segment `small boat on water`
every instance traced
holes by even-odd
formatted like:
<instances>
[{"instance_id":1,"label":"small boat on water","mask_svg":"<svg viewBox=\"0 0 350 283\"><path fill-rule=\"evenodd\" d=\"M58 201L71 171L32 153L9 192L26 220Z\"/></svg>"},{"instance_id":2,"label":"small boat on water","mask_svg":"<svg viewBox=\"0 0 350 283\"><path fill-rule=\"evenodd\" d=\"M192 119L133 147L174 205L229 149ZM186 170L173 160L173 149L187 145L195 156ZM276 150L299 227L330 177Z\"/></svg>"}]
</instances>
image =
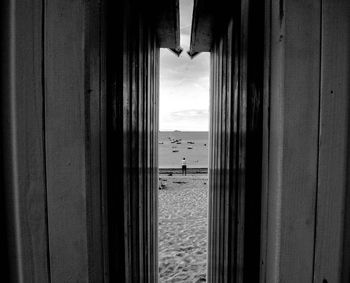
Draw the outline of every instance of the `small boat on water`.
<instances>
[{"instance_id":1,"label":"small boat on water","mask_svg":"<svg viewBox=\"0 0 350 283\"><path fill-rule=\"evenodd\" d=\"M181 144L181 142L176 142L176 144Z\"/></svg>"},{"instance_id":2,"label":"small boat on water","mask_svg":"<svg viewBox=\"0 0 350 283\"><path fill-rule=\"evenodd\" d=\"M171 151L173 152L179 152L179 150L175 149L173 150Z\"/></svg>"},{"instance_id":3,"label":"small boat on water","mask_svg":"<svg viewBox=\"0 0 350 283\"><path fill-rule=\"evenodd\" d=\"M164 142L159 142L159 144L164 144Z\"/></svg>"},{"instance_id":4,"label":"small boat on water","mask_svg":"<svg viewBox=\"0 0 350 283\"><path fill-rule=\"evenodd\" d=\"M188 146L187 149L193 149L193 147L192 146Z\"/></svg>"},{"instance_id":5,"label":"small boat on water","mask_svg":"<svg viewBox=\"0 0 350 283\"><path fill-rule=\"evenodd\" d=\"M190 141L186 142L189 144L194 144L194 142Z\"/></svg>"}]
</instances>

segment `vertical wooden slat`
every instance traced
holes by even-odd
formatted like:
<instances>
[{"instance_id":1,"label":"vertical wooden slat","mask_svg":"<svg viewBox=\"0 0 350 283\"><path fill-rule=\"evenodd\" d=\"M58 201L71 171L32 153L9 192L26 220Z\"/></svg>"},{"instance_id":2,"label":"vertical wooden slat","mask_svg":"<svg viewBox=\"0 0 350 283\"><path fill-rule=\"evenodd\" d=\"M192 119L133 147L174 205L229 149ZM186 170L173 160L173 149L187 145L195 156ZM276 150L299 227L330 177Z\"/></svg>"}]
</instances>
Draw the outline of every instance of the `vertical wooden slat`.
<instances>
[{"instance_id":1,"label":"vertical wooden slat","mask_svg":"<svg viewBox=\"0 0 350 283\"><path fill-rule=\"evenodd\" d=\"M154 206L153 227L154 247L155 254L152 269L152 273L153 277L151 277L151 282L158 282L158 228L157 224L158 216L158 209L159 205L158 200L158 170L159 166L158 145L159 136L158 138L159 128L159 88L160 66L160 51L157 47L156 43L157 42L153 41L153 47L155 51L154 63L155 65L154 81L155 87L154 96L155 94L154 105L155 116L154 121L155 125L154 132L154 138L153 142L154 146L154 162L152 178L153 178L153 187L149 188L153 191L154 197L153 199L155 204Z\"/></svg>"},{"instance_id":2,"label":"vertical wooden slat","mask_svg":"<svg viewBox=\"0 0 350 283\"><path fill-rule=\"evenodd\" d=\"M213 246L211 250L212 255L216 255L216 251L214 250L215 244L217 241L217 235L214 231L218 230L217 229L217 222L215 217L217 212L217 195L216 190L217 176L216 172L217 164L217 152L218 148L217 141L217 129L218 125L216 123L212 123L210 131L213 131L213 140L212 144L213 150L213 154L212 161L213 159L212 167L208 169L213 172L213 177L210 181L209 186L209 190L213 192L212 196L213 198L213 204L212 211L208 212L212 215L208 216L212 218L212 228L209 225L209 238L211 235L212 239L211 243ZM218 112L216 106L218 103L217 89L219 84L218 77L218 72L214 72L214 78L215 82L213 90L215 91L212 94L214 102L213 107L213 122L218 120ZM208 254L208 261L213 263L210 265L212 266L211 270L208 272L212 272L212 277L208 280L212 280L215 282L213 277L217 272L216 256L210 257L210 254ZM214 59L214 70L217 70L218 66L218 58L217 54L213 53L212 55ZM211 229L214 230L211 234Z\"/></svg>"},{"instance_id":3,"label":"vertical wooden slat","mask_svg":"<svg viewBox=\"0 0 350 283\"><path fill-rule=\"evenodd\" d=\"M101 87L100 75L101 67L101 12L99 3L76 0L72 1L47 1L45 11L45 99L46 161L48 200L48 214L51 269L51 279L55 282L75 281L80 282L94 281L103 281L103 250L102 227L101 141Z\"/></svg>"},{"instance_id":4,"label":"vertical wooden slat","mask_svg":"<svg viewBox=\"0 0 350 283\"><path fill-rule=\"evenodd\" d=\"M112 248L110 252L110 277L112 281L139 282L156 282L158 277L157 256L157 158L158 107L159 53L155 36L151 26L142 13L134 6L132 1L123 1L122 6L121 21L115 20L115 13L111 13L120 5L112 6L109 23L117 23L117 30L112 29L107 36L113 47L107 52L112 60L109 65L110 80L108 84L111 89L110 96L111 102L110 115L112 122L108 128L110 138L108 148L110 157L109 162L109 243ZM124 43L117 43L116 36L122 36ZM117 201L122 209L114 207ZM122 67L117 67L121 59L123 63Z\"/></svg>"},{"instance_id":5,"label":"vertical wooden slat","mask_svg":"<svg viewBox=\"0 0 350 283\"><path fill-rule=\"evenodd\" d=\"M51 275L53 282L66 281L89 281L88 264L86 202L86 151L85 140L86 126L84 117L88 102L85 101L84 62L84 55L81 51L84 44L84 24L82 11L85 7L81 1L48 1L46 8L46 44L45 48L46 78L46 138L47 160L48 206L49 218Z\"/></svg>"},{"instance_id":6,"label":"vertical wooden slat","mask_svg":"<svg viewBox=\"0 0 350 283\"><path fill-rule=\"evenodd\" d=\"M5 82L10 82L1 104L6 111L0 110L4 116L1 137L9 137L8 142L2 144L6 147L4 159L7 161L4 181L8 214L11 279L14 282L56 282L89 280L101 282L103 274L102 270L101 189L101 142L100 99L101 93L100 70L101 19L99 2L83 5L81 1L39 1L11 1L2 4L2 8L7 8L6 16L10 33L4 38L11 40L7 43L3 41L2 47L6 46L6 55L9 64L3 64L3 70L7 67Z\"/></svg>"},{"instance_id":7,"label":"vertical wooden slat","mask_svg":"<svg viewBox=\"0 0 350 283\"><path fill-rule=\"evenodd\" d=\"M229 158L229 153L228 149L230 145L230 140L228 139L229 131L228 125L230 124L230 118L225 115L223 117L223 127L222 131L223 139L223 159L222 163L223 171L223 184L222 188L223 192L223 198L222 203L223 215L229 215L228 213L230 204L229 201L229 195L230 191L229 182L227 170ZM233 38L227 34L230 32L230 28L228 26L226 33L224 44L223 68L224 76L228 78L225 81L223 86L224 96L223 105L224 113L231 113L230 104L231 93L230 90L230 84L231 82L229 72L230 74L229 61L229 41ZM228 231L229 227L229 221L225 221L223 229L225 232L223 236L223 247L224 252L222 256L222 261L228 264L229 251L228 248L229 242L230 240ZM228 282L228 274L224 272L223 277L223 282Z\"/></svg>"},{"instance_id":8,"label":"vertical wooden slat","mask_svg":"<svg viewBox=\"0 0 350 283\"><path fill-rule=\"evenodd\" d=\"M212 153L213 149L213 127L212 129L213 121L213 114L214 116L213 106L214 102L213 95L210 95L210 109L209 114L210 112L209 123L210 127L209 136L209 160L208 167L212 169L213 155ZM208 193L208 226L211 227L212 225L212 219L210 212L212 211L213 207L213 203L212 188ZM213 55L211 55L210 58L210 93L213 93L214 87L214 77L212 69L213 71L214 62ZM207 264L207 275L208 281L211 280L212 268L212 261L208 259ZM208 242L207 246L208 254L212 254L211 247L213 246L211 242L212 241L212 237L211 233L208 233ZM208 181L210 185L212 182L213 175L211 170L208 170Z\"/></svg>"},{"instance_id":9,"label":"vertical wooden slat","mask_svg":"<svg viewBox=\"0 0 350 283\"><path fill-rule=\"evenodd\" d=\"M0 105L1 117L0 121L1 131L1 198L4 197L5 205L1 203L1 209L3 224L2 231L7 234L7 239L2 238L2 245L8 251L3 251L3 259L8 262L4 269L3 280L17 282L48 282L50 277L49 272L47 226L45 173L44 132L43 109L42 66L43 55L42 44L42 13L43 5L42 1L1 1L1 92Z\"/></svg>"},{"instance_id":10,"label":"vertical wooden slat","mask_svg":"<svg viewBox=\"0 0 350 283\"><path fill-rule=\"evenodd\" d=\"M223 89L223 85L226 78L223 73L223 43L224 39L219 42L218 47L220 56L218 58L218 74L220 74L218 77L218 112L217 110L218 116L217 141L217 173L217 180L216 184L217 188L217 225L218 225L217 232L217 238L218 250L222 251L222 236L224 235L224 231L222 229L223 222L219 220L223 219L222 210L222 191L223 193L222 184L222 176L223 170L221 162L223 158L222 133L222 127L223 123L222 119L223 115L223 98L224 94ZM222 280L223 271L222 259L223 252L220 252L217 258L218 277L216 278L217 282L221 282Z\"/></svg>"},{"instance_id":11,"label":"vertical wooden slat","mask_svg":"<svg viewBox=\"0 0 350 283\"><path fill-rule=\"evenodd\" d=\"M317 165L320 63L320 1L272 1L271 8L271 77L270 130L269 177L267 239L266 282L311 282L313 275L314 234L315 222L315 204L317 180Z\"/></svg>"},{"instance_id":12,"label":"vertical wooden slat","mask_svg":"<svg viewBox=\"0 0 350 283\"><path fill-rule=\"evenodd\" d=\"M85 59L84 57L85 71L85 87L86 93L85 97L86 108L85 121L86 125L85 142L87 150L86 157L86 171L87 189L86 193L87 209L88 248L89 274L91 282L103 282L103 277L104 268L103 262L104 244L103 238L102 211L103 194L102 187L103 178L101 152L104 150L101 141L102 134L100 116L104 114L101 108L101 96L104 95L101 80L101 47L102 41L101 18L102 16L99 2L95 1L86 3L86 13L84 21L84 28L85 32L84 37Z\"/></svg>"},{"instance_id":13,"label":"vertical wooden slat","mask_svg":"<svg viewBox=\"0 0 350 283\"><path fill-rule=\"evenodd\" d=\"M0 4L2 9L1 46L1 74L2 78L1 105L1 146L2 191L5 195L7 220L8 252L9 260L8 265L11 281L18 282L49 282L49 269L46 214L46 193L44 159L45 161L44 144L43 120L42 113L43 109L42 68L42 12L43 6L41 1L5 1ZM3 275L6 281L6 274Z\"/></svg>"},{"instance_id":14,"label":"vertical wooden slat","mask_svg":"<svg viewBox=\"0 0 350 283\"><path fill-rule=\"evenodd\" d=\"M244 276L244 251L245 243L244 238L246 221L245 216L246 200L246 156L247 158L246 149L247 119L247 77L248 43L248 35L249 7L252 1L245 0L241 1L239 22L240 28L238 40L239 40L239 50L237 56L239 56L238 85L238 109L237 124L238 129L237 136L237 151L236 164L238 172L238 176L236 188L237 192L237 251L236 274L236 282L243 282Z\"/></svg>"},{"instance_id":15,"label":"vertical wooden slat","mask_svg":"<svg viewBox=\"0 0 350 283\"><path fill-rule=\"evenodd\" d=\"M122 139L123 155L123 180L122 187L119 189L123 190L123 202L124 224L124 233L122 233L124 240L124 245L122 246L125 250L123 255L125 258L125 282L131 282L133 274L132 265L132 238L128 236L131 233L127 230L132 226L130 217L131 209L131 180L132 182L131 173L131 133L131 106L130 108L131 100L131 92L130 88L132 84L132 76L131 74L133 61L130 58L133 54L124 50L132 50L131 38L132 34L128 29L127 22L128 16L128 10L130 8L127 3L123 3L125 7L122 15L123 19L122 25L123 45L122 50L117 50L122 53L123 67L121 76L123 89L122 88L121 100L122 106L121 113L118 113L123 117L115 117L123 120L123 124L121 126L122 135L119 137Z\"/></svg>"},{"instance_id":16,"label":"vertical wooden slat","mask_svg":"<svg viewBox=\"0 0 350 283\"><path fill-rule=\"evenodd\" d=\"M244 271L244 282L258 282L260 266L261 205L262 177L262 149L263 133L262 129L263 125L263 102L265 98L263 95L263 90L264 70L263 66L264 62L264 5L263 1L255 0L250 0L248 12L247 10L248 25L247 46L247 84L246 88L247 93L246 100L247 108L246 117L246 165L245 169L246 173L245 194L245 223Z\"/></svg>"},{"instance_id":17,"label":"vertical wooden slat","mask_svg":"<svg viewBox=\"0 0 350 283\"><path fill-rule=\"evenodd\" d=\"M214 45L211 56L211 112L211 129L210 159L209 170L210 174L209 189L210 194L209 219L208 266L208 278L209 282L225 282L235 274L235 268L231 269L230 263L234 262L235 255L234 250L236 246L235 241L235 233L232 233L232 226L236 226L234 213L236 205L231 201L235 201L235 188L233 182L236 179L231 176L235 175L235 168L232 166L234 157L232 143L234 134L232 131L232 125L235 120L234 115L238 112L232 112L231 107L236 107L232 103L233 89L236 87L231 79L234 77L231 57L234 56L232 47L233 25L231 21L223 38Z\"/></svg>"},{"instance_id":18,"label":"vertical wooden slat","mask_svg":"<svg viewBox=\"0 0 350 283\"><path fill-rule=\"evenodd\" d=\"M262 112L262 87L263 71L262 67L263 57L255 56L256 48L263 46L262 37L256 35L261 31L256 27L262 24L264 16L256 12L261 8L254 0L237 2L228 22L221 25L222 31L215 41L211 51L211 109L212 113L210 122L211 140L210 162L209 169L210 174L209 189L210 198L209 205L208 278L209 282L227 282L233 280L237 282L250 282L251 278L257 279L259 275L260 225L260 213L259 209L261 190L261 159L262 119L257 118ZM256 40L251 39L256 36Z\"/></svg>"},{"instance_id":19,"label":"vertical wooden slat","mask_svg":"<svg viewBox=\"0 0 350 283\"><path fill-rule=\"evenodd\" d=\"M101 231L102 235L103 271L103 282L109 282L109 265L108 226L108 194L107 189L108 185L107 178L107 110L107 40L107 29L106 22L107 10L107 5L106 1L100 1L100 14L99 18L100 26L100 47L99 45L100 67L99 79L100 87L100 96L99 100L100 110L100 161L101 197L101 223L102 229Z\"/></svg>"},{"instance_id":20,"label":"vertical wooden slat","mask_svg":"<svg viewBox=\"0 0 350 283\"><path fill-rule=\"evenodd\" d=\"M342 282L349 282L349 272L345 270L346 277L341 279L343 254L348 257L348 251L343 248L343 238L344 214L349 207L346 198L348 183L349 119L349 97L350 85L349 81L350 53L350 2L342 0L331 1L322 0L322 9L321 80L320 124L319 136L319 158L317 204L317 218L315 252L314 282Z\"/></svg>"},{"instance_id":21,"label":"vertical wooden slat","mask_svg":"<svg viewBox=\"0 0 350 283\"><path fill-rule=\"evenodd\" d=\"M130 70L125 70L125 72L130 72L130 77L131 79L129 88L124 95L129 97L129 103L124 107L128 107L130 115L129 127L123 130L130 132L129 136L130 140L125 140L124 149L130 154L125 158L129 158L129 163L128 174L130 174L130 180L127 181L130 183L129 191L130 213L127 214L129 223L128 232L131 238L129 242L130 248L130 268L131 282L139 281L140 272L139 257L140 231L138 225L139 220L138 211L139 211L138 202L139 193L138 192L138 180L139 178L138 173L140 168L138 166L138 122L139 124L138 115L139 91L138 87L139 83L138 73L139 63L139 54L138 49L140 33L139 19L135 18L133 22L129 21L128 23L127 32L132 33L130 43L131 52L130 53Z\"/></svg>"},{"instance_id":22,"label":"vertical wooden slat","mask_svg":"<svg viewBox=\"0 0 350 283\"><path fill-rule=\"evenodd\" d=\"M264 51L264 73L263 104L263 118L262 153L262 189L261 196L262 194L261 203L261 224L260 259L260 282L266 282L266 266L268 226L268 219L267 215L269 215L268 199L269 177L269 154L270 150L269 143L270 134L269 130L270 124L270 75L271 42L271 1L264 1L265 8L264 11Z\"/></svg>"},{"instance_id":23,"label":"vertical wooden slat","mask_svg":"<svg viewBox=\"0 0 350 283\"><path fill-rule=\"evenodd\" d=\"M142 119L144 114L142 110L145 103L144 96L144 87L143 74L144 70L143 51L145 50L143 34L144 32L143 27L140 23L139 26L140 32L139 37L138 52L139 56L138 61L138 78L139 82L138 89L138 131L138 167L140 168L138 174L138 196L139 194L138 202L139 210L138 214L139 222L140 239L139 252L141 255L139 259L140 270L143 270L143 274L140 273L139 280L142 280L143 276L147 277L148 274L147 269L144 264L144 249L147 248L144 244L144 235L143 228L145 224L143 220L144 213L142 212L147 208L144 205L144 194L143 187L144 189L143 177L145 173L144 171L143 146L144 134L143 127L144 119Z\"/></svg>"},{"instance_id":24,"label":"vertical wooden slat","mask_svg":"<svg viewBox=\"0 0 350 283\"><path fill-rule=\"evenodd\" d=\"M152 147L151 138L150 126L151 116L152 105L148 102L149 96L147 95L147 104L146 102L147 110L147 115L145 115L147 120L146 137L147 146L146 150L146 169L147 187L152 185L151 180L152 182L151 170L150 172L151 164L151 145ZM147 78L147 88L144 90L148 93L146 94L150 93L152 88L151 89L153 81L151 74L151 60L152 62L151 50L153 46L151 42L148 39L147 44L147 65L146 71L148 75ZM152 257L152 249L151 251L152 243L152 239L151 235L152 231L151 223L151 219L147 216L147 237L148 251L147 262L150 262ZM153 204L152 199L150 194L147 194L147 209L150 211ZM149 265L150 274L152 269ZM149 31L148 34L149 37Z\"/></svg>"}]
</instances>

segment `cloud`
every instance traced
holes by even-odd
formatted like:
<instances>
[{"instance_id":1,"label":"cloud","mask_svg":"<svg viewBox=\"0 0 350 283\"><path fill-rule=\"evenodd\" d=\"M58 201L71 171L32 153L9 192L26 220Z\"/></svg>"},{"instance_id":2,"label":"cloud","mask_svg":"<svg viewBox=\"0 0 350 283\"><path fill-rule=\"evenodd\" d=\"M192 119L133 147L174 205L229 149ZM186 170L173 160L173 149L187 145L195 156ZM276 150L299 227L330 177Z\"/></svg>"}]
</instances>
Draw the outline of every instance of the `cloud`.
<instances>
[{"instance_id":1,"label":"cloud","mask_svg":"<svg viewBox=\"0 0 350 283\"><path fill-rule=\"evenodd\" d=\"M209 112L205 109L189 109L185 110L173 112L160 116L160 131L169 130L195 131L208 131L209 127Z\"/></svg>"},{"instance_id":2,"label":"cloud","mask_svg":"<svg viewBox=\"0 0 350 283\"><path fill-rule=\"evenodd\" d=\"M175 120L197 120L208 119L209 115L209 113L208 109L188 109L186 110L178 111L170 113L171 118Z\"/></svg>"}]
</instances>

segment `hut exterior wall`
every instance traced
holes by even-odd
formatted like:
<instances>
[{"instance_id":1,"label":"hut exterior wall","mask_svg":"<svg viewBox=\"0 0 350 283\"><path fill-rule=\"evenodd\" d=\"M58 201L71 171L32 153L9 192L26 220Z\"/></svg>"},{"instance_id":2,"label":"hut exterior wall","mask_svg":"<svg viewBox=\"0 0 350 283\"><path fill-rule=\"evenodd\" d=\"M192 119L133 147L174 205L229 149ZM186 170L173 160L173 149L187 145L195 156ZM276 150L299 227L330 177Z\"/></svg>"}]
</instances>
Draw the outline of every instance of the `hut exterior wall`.
<instances>
[{"instance_id":1,"label":"hut exterior wall","mask_svg":"<svg viewBox=\"0 0 350 283\"><path fill-rule=\"evenodd\" d=\"M261 282L349 282L349 201L348 177L349 139L349 56L350 52L349 29L350 5L348 1L330 1L326 0L294 1L267 1L265 32L265 91L264 95L267 99L264 108L264 171L262 213L262 231Z\"/></svg>"},{"instance_id":2,"label":"hut exterior wall","mask_svg":"<svg viewBox=\"0 0 350 283\"><path fill-rule=\"evenodd\" d=\"M105 87L103 23L103 2L78 0L68 1L20 1L1 1L2 26L1 31L1 89L1 184L2 251L2 257L6 263L3 278L5 282L103 282L105 277L104 262L106 247L103 240L104 221L102 216L104 204L103 200L105 140L103 135L105 116Z\"/></svg>"},{"instance_id":3,"label":"hut exterior wall","mask_svg":"<svg viewBox=\"0 0 350 283\"><path fill-rule=\"evenodd\" d=\"M263 59L263 29L264 17L259 11L263 10L263 3L259 1L241 1L236 6L229 22L215 41L211 51L211 108L210 131L209 192L209 223L208 278L209 282L257 282L259 278L260 228L261 165L262 153Z\"/></svg>"},{"instance_id":4,"label":"hut exterior wall","mask_svg":"<svg viewBox=\"0 0 350 283\"><path fill-rule=\"evenodd\" d=\"M1 253L2 261L6 264L2 267L3 281L26 282L48 282L49 278L48 241L46 203L46 188L44 154L43 110L42 59L43 54L42 43L42 1L32 1L33 6L28 11L24 1L2 1L0 5L1 15L1 88L0 106L1 116L0 121L1 141L1 186Z\"/></svg>"},{"instance_id":5,"label":"hut exterior wall","mask_svg":"<svg viewBox=\"0 0 350 283\"><path fill-rule=\"evenodd\" d=\"M159 49L154 28L142 14L138 1L86 1L80 0L66 1L14 1L1 1L2 20L1 37L2 78L1 115L1 218L5 224L1 234L3 257L8 264L3 266L7 281L20 282L138 282L156 282L158 277L157 246L157 169Z\"/></svg>"},{"instance_id":6,"label":"hut exterior wall","mask_svg":"<svg viewBox=\"0 0 350 283\"><path fill-rule=\"evenodd\" d=\"M108 181L110 276L111 282L157 282L158 274L158 266L157 249L158 245L157 232L158 146L158 112L159 50L155 36L150 25L141 14L136 12L132 9L133 1L124 1L117 18L115 12L121 7L120 3L116 3L115 9L112 2L108 10L113 11L108 18L108 67Z\"/></svg>"}]
</instances>

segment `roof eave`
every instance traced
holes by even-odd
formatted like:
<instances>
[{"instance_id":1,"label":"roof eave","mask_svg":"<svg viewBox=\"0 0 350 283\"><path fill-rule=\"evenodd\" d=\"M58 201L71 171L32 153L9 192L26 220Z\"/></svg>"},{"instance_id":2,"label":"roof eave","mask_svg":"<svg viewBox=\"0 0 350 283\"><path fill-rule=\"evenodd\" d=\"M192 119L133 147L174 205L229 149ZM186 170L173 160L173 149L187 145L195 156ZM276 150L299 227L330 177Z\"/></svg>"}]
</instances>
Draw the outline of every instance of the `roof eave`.
<instances>
[{"instance_id":1,"label":"roof eave","mask_svg":"<svg viewBox=\"0 0 350 283\"><path fill-rule=\"evenodd\" d=\"M226 23L229 15L232 4L230 1L220 0L213 1L209 0L194 0L193 15L192 21L191 38L190 49L188 53L192 57L202 52L210 52L213 45L214 40L216 36L215 32L219 26Z\"/></svg>"},{"instance_id":2,"label":"roof eave","mask_svg":"<svg viewBox=\"0 0 350 283\"><path fill-rule=\"evenodd\" d=\"M214 16L210 10L210 6L209 1L204 1L194 0L193 13L191 33L191 38L189 54L191 57L201 52L209 52L211 48L213 40L213 24Z\"/></svg>"},{"instance_id":3,"label":"roof eave","mask_svg":"<svg viewBox=\"0 0 350 283\"><path fill-rule=\"evenodd\" d=\"M157 16L155 20L155 29L158 41L159 48L167 48L175 50L178 53L180 49L180 31L179 8L179 0L170 0L166 1L162 0L158 0L157 3Z\"/></svg>"}]
</instances>

